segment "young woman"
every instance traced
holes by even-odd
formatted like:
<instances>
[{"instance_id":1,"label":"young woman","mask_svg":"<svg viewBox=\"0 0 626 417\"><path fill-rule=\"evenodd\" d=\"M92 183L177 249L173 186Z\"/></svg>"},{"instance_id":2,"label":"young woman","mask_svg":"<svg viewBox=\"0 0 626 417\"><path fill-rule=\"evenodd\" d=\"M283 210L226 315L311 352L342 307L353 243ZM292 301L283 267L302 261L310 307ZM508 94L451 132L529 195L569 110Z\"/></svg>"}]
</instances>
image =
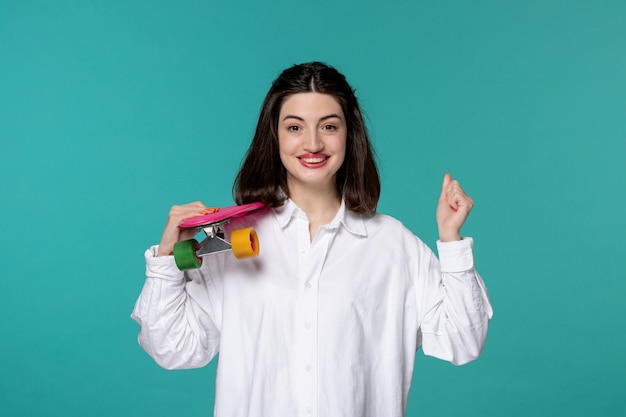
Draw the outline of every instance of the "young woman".
<instances>
[{"instance_id":1,"label":"young woman","mask_svg":"<svg viewBox=\"0 0 626 417\"><path fill-rule=\"evenodd\" d=\"M174 243L192 237L177 225L208 207L199 202L172 207L160 244L146 251L147 279L132 316L140 325L139 344L165 369L201 368L219 353L215 408L216 416L404 416L416 350L460 365L480 356L492 312L485 286L474 267L471 238L461 238L460 231L474 203L457 183L446 173L436 213L440 237L437 243L440 259L398 221L375 211L380 192L379 177L357 98L342 74L322 63L308 63L288 68L275 80L263 104L256 132L233 189L237 203L264 202L268 207L231 223L227 231L248 225L256 229L263 248L259 257L241 261L227 253L208 256L200 269L184 273L178 270L171 255Z\"/></svg>"}]
</instances>

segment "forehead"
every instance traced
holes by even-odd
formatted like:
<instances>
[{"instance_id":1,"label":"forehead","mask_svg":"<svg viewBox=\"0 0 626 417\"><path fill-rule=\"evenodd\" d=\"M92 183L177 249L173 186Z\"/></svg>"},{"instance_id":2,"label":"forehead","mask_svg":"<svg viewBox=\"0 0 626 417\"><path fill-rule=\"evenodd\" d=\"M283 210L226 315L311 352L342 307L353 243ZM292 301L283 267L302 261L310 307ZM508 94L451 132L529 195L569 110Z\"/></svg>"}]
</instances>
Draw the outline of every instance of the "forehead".
<instances>
[{"instance_id":1,"label":"forehead","mask_svg":"<svg viewBox=\"0 0 626 417\"><path fill-rule=\"evenodd\" d=\"M344 117L342 108L338 100L332 95L312 92L306 93L297 93L287 97L282 104L280 114L280 120L289 115L297 116L304 119L315 119L327 116L331 114L335 114L342 118Z\"/></svg>"}]
</instances>

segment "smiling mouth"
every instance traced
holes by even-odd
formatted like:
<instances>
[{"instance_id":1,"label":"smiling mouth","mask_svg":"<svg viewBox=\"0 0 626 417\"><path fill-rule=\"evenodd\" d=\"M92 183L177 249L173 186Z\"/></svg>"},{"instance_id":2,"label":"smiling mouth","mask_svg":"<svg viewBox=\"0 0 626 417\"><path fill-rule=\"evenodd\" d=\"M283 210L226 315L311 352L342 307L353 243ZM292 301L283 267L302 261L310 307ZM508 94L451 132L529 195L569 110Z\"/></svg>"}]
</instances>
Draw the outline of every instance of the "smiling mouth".
<instances>
[{"instance_id":1,"label":"smiling mouth","mask_svg":"<svg viewBox=\"0 0 626 417\"><path fill-rule=\"evenodd\" d=\"M299 159L304 162L310 164L317 164L322 162L326 160L329 157L310 157L306 158L304 157L300 157Z\"/></svg>"}]
</instances>

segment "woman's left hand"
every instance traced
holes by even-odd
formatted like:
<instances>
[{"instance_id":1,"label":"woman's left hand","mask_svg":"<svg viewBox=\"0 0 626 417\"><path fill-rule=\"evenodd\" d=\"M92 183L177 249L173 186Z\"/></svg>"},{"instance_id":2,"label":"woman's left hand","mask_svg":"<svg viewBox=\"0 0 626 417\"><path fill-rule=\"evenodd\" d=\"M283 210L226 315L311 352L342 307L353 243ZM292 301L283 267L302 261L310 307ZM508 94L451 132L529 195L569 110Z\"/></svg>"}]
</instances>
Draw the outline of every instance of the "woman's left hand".
<instances>
[{"instance_id":1,"label":"woman's left hand","mask_svg":"<svg viewBox=\"0 0 626 417\"><path fill-rule=\"evenodd\" d=\"M460 231L474 205L474 201L463 191L458 181L452 179L451 174L447 173L444 176L442 190L437 207L436 216L438 225L440 241L445 242L461 240Z\"/></svg>"}]
</instances>

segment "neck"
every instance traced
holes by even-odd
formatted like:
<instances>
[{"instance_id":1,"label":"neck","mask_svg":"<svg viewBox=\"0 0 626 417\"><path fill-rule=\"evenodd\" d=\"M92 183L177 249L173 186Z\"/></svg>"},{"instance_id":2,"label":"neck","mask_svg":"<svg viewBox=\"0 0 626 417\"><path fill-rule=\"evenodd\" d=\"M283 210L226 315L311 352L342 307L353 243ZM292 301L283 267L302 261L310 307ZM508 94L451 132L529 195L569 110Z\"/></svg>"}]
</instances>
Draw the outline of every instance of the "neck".
<instances>
[{"instance_id":1,"label":"neck","mask_svg":"<svg viewBox=\"0 0 626 417\"><path fill-rule=\"evenodd\" d=\"M289 187L289 195L296 205L302 209L306 214L310 222L316 225L327 224L334 218L341 205L341 198L337 194L334 184L330 187L321 188L311 187Z\"/></svg>"}]
</instances>

